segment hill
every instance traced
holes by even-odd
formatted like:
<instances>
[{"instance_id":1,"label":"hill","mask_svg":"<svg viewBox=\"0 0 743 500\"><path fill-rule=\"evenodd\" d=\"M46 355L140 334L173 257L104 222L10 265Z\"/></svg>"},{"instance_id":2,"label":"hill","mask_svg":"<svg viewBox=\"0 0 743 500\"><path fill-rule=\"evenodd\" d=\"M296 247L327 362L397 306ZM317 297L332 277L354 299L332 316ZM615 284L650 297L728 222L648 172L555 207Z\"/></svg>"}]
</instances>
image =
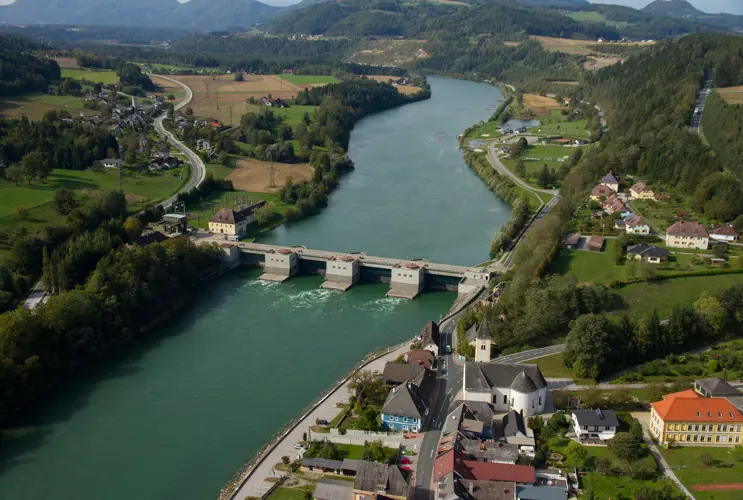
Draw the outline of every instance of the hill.
<instances>
[{"instance_id":1,"label":"hill","mask_svg":"<svg viewBox=\"0 0 743 500\"><path fill-rule=\"evenodd\" d=\"M697 9L686 0L655 0L642 9L642 11L656 15L668 17L676 19L683 19L706 25L714 26L738 32L743 31L743 16L728 14L708 14Z\"/></svg>"},{"instance_id":2,"label":"hill","mask_svg":"<svg viewBox=\"0 0 743 500\"><path fill-rule=\"evenodd\" d=\"M30 49L36 48L35 44L22 37L12 36L0 37L0 96L10 96L28 92L46 92L50 82L61 78L60 68L55 61L47 59L40 59L26 52Z\"/></svg>"},{"instance_id":3,"label":"hill","mask_svg":"<svg viewBox=\"0 0 743 500\"><path fill-rule=\"evenodd\" d=\"M586 0L517 0L520 4L528 6L539 7L576 7L590 6L590 3Z\"/></svg>"},{"instance_id":4,"label":"hill","mask_svg":"<svg viewBox=\"0 0 743 500\"><path fill-rule=\"evenodd\" d=\"M279 11L279 8L266 5L256 0L192 0L183 4L175 0L129 0L122 2L115 0L18 0L11 5L0 7L0 21L28 24L63 24L109 26L121 26L186 29L194 31L211 31L223 29L229 26L250 26Z\"/></svg>"}]
</instances>

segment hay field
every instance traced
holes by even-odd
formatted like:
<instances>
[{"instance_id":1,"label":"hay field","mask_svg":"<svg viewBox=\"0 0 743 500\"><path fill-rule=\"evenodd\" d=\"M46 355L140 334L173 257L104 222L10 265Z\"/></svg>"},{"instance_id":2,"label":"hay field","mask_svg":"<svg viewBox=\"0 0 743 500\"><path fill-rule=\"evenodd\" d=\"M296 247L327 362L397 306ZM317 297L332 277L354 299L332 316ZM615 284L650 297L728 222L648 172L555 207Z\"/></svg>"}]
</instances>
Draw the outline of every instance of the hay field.
<instances>
[{"instance_id":1,"label":"hay field","mask_svg":"<svg viewBox=\"0 0 743 500\"><path fill-rule=\"evenodd\" d=\"M520 45L522 43L518 41L504 41L503 44L507 46L515 47Z\"/></svg>"},{"instance_id":2,"label":"hay field","mask_svg":"<svg viewBox=\"0 0 743 500\"><path fill-rule=\"evenodd\" d=\"M544 36L530 35L530 38L537 40L541 43L545 50L552 51L558 51L570 54L583 55L587 55L595 52L589 47L598 44L597 40L579 40ZM627 45L644 46L651 45L655 42L632 42L628 43L616 42L611 42L611 45Z\"/></svg>"},{"instance_id":3,"label":"hay field","mask_svg":"<svg viewBox=\"0 0 743 500\"><path fill-rule=\"evenodd\" d=\"M551 109L561 109L564 107L553 98L542 96L535 94L527 94L529 93L523 95L524 107L532 110L537 115L549 115Z\"/></svg>"},{"instance_id":4,"label":"hay field","mask_svg":"<svg viewBox=\"0 0 743 500\"><path fill-rule=\"evenodd\" d=\"M82 113L87 116L91 116L98 113L96 111L84 108L84 99L71 96L61 96L42 94L28 94L26 95L9 97L0 100L0 115L12 117L19 117L24 115L31 120L41 120L48 111L54 110L58 111L65 110L75 117Z\"/></svg>"},{"instance_id":5,"label":"hay field","mask_svg":"<svg viewBox=\"0 0 743 500\"><path fill-rule=\"evenodd\" d=\"M717 92L724 101L729 104L743 104L743 86L737 86L731 87L718 88L713 91Z\"/></svg>"},{"instance_id":6,"label":"hay field","mask_svg":"<svg viewBox=\"0 0 743 500\"><path fill-rule=\"evenodd\" d=\"M73 57L56 57L55 60L61 69L79 69L80 67L78 63L77 58Z\"/></svg>"},{"instance_id":7,"label":"hay field","mask_svg":"<svg viewBox=\"0 0 743 500\"><path fill-rule=\"evenodd\" d=\"M314 169L308 164L289 164L274 162L273 167L274 188L269 187L269 171L272 163L244 158L237 161L235 169L226 177L232 181L234 189L252 192L275 193L279 191L289 176L295 182L312 179Z\"/></svg>"},{"instance_id":8,"label":"hay field","mask_svg":"<svg viewBox=\"0 0 743 500\"><path fill-rule=\"evenodd\" d=\"M235 81L233 75L180 75L175 78L190 87L193 92L193 99L189 106L197 117L212 117L227 125L234 125L238 124L242 115L249 111L247 101L250 97L259 98L270 93L274 98L291 99L295 98L298 92L309 86L326 85L321 83L316 84L299 86L273 75L245 75L242 82Z\"/></svg>"},{"instance_id":9,"label":"hay field","mask_svg":"<svg viewBox=\"0 0 743 500\"><path fill-rule=\"evenodd\" d=\"M587 70L598 70L615 64L623 61L623 58L614 56L589 56L583 64L583 68Z\"/></svg>"},{"instance_id":10,"label":"hay field","mask_svg":"<svg viewBox=\"0 0 743 500\"><path fill-rule=\"evenodd\" d=\"M421 88L416 86L398 85L394 85L400 93L405 94L414 94L421 90ZM395 76L379 75L368 75L367 78L381 82L387 82L394 81L400 78Z\"/></svg>"},{"instance_id":11,"label":"hay field","mask_svg":"<svg viewBox=\"0 0 743 500\"><path fill-rule=\"evenodd\" d=\"M405 39L405 40L379 39L366 42L363 49L354 53L349 57L348 61L353 63L366 64L380 66L401 66L412 62L419 59L424 59L430 57L430 54L425 50L426 40Z\"/></svg>"}]
</instances>

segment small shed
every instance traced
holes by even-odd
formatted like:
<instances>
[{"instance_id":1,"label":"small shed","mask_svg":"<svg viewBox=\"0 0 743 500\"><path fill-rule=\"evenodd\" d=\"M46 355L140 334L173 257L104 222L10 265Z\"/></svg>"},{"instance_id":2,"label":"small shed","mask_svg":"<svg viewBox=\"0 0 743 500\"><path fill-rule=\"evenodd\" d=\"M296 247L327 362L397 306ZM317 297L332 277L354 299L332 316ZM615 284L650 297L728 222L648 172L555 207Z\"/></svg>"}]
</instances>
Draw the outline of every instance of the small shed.
<instances>
[{"instance_id":1,"label":"small shed","mask_svg":"<svg viewBox=\"0 0 743 500\"><path fill-rule=\"evenodd\" d=\"M599 236L595 235L591 236L587 243L587 250L595 252L601 252L603 248L604 244L605 238L604 236Z\"/></svg>"},{"instance_id":2,"label":"small shed","mask_svg":"<svg viewBox=\"0 0 743 500\"><path fill-rule=\"evenodd\" d=\"M572 250L576 249L577 248L580 241L580 234L578 233L571 233L565 240L565 245L567 249Z\"/></svg>"}]
</instances>

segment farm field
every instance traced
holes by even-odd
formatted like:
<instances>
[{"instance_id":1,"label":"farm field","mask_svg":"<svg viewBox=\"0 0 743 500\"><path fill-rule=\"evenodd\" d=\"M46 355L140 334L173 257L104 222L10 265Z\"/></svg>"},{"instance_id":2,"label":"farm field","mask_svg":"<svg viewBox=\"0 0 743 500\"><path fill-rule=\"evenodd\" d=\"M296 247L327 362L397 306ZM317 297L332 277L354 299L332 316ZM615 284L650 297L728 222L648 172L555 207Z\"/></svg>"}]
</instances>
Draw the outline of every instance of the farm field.
<instances>
[{"instance_id":1,"label":"farm field","mask_svg":"<svg viewBox=\"0 0 743 500\"><path fill-rule=\"evenodd\" d=\"M398 91L403 94L414 94L420 91L420 87L415 86L401 85L395 85ZM395 76L381 75L368 75L368 78L371 79L382 82L389 82L390 80L394 81L400 78Z\"/></svg>"},{"instance_id":2,"label":"farm field","mask_svg":"<svg viewBox=\"0 0 743 500\"><path fill-rule=\"evenodd\" d=\"M120 81L118 76L115 71L109 70L105 70L97 71L85 69L62 69L61 74L62 78L71 78L80 80L84 80L106 84L118 83Z\"/></svg>"},{"instance_id":3,"label":"farm field","mask_svg":"<svg viewBox=\"0 0 743 500\"><path fill-rule=\"evenodd\" d=\"M598 70L618 63L623 61L623 58L615 56L589 56L583 64L583 68L587 70Z\"/></svg>"},{"instance_id":4,"label":"farm field","mask_svg":"<svg viewBox=\"0 0 743 500\"><path fill-rule=\"evenodd\" d=\"M380 39L368 41L365 48L354 53L348 58L349 62L381 66L401 66L412 62L419 59L424 59L431 56L424 50L426 40L405 39L407 40Z\"/></svg>"},{"instance_id":5,"label":"farm field","mask_svg":"<svg viewBox=\"0 0 743 500\"><path fill-rule=\"evenodd\" d=\"M166 96L172 94L176 99L177 102L185 98L185 91L179 86L169 81L152 74L149 75L155 84L160 88L160 92Z\"/></svg>"},{"instance_id":6,"label":"farm field","mask_svg":"<svg viewBox=\"0 0 743 500\"><path fill-rule=\"evenodd\" d=\"M559 109L552 109L547 116L540 116L538 120L542 123L538 126L527 129L532 132L547 135L560 135L568 137L583 138L588 138L589 134L587 128L587 119L571 121L566 121L567 116L562 114L563 109L562 105Z\"/></svg>"},{"instance_id":7,"label":"farm field","mask_svg":"<svg viewBox=\"0 0 743 500\"><path fill-rule=\"evenodd\" d=\"M80 67L76 57L58 57L54 59L58 64L61 69L79 69Z\"/></svg>"},{"instance_id":8,"label":"farm field","mask_svg":"<svg viewBox=\"0 0 743 500\"><path fill-rule=\"evenodd\" d=\"M532 110L537 115L550 115L551 110L559 110L565 108L562 104L557 102L554 98L533 94L525 93L523 96L524 107Z\"/></svg>"},{"instance_id":9,"label":"farm field","mask_svg":"<svg viewBox=\"0 0 743 500\"><path fill-rule=\"evenodd\" d=\"M78 171L56 169L43 184L17 185L10 181L0 180L0 226L12 227L21 226L32 228L38 228L54 223L61 222L62 218L54 209L52 202L56 190L62 187L72 189L83 199L104 191L118 189L119 185L118 171L95 172L91 170ZM165 198L176 192L187 180L190 170L187 165L181 179L181 169L159 174L142 174L126 171L123 184L130 210L137 210L151 203ZM23 206L28 212L28 216L23 219L14 214L17 206Z\"/></svg>"},{"instance_id":10,"label":"farm field","mask_svg":"<svg viewBox=\"0 0 743 500\"><path fill-rule=\"evenodd\" d=\"M258 98L270 94L275 98L293 99L303 88L273 75L244 75L245 80L241 82L235 81L232 75L207 76L203 75L180 75L176 78L191 88L193 92L193 99L189 106L197 117L213 117L228 125L235 125L239 123L240 118L249 108L246 101L251 97Z\"/></svg>"},{"instance_id":11,"label":"farm field","mask_svg":"<svg viewBox=\"0 0 743 500\"><path fill-rule=\"evenodd\" d=\"M739 86L718 88L714 89L714 92L718 93L725 102L729 104L743 104L743 85Z\"/></svg>"},{"instance_id":12,"label":"farm field","mask_svg":"<svg viewBox=\"0 0 743 500\"><path fill-rule=\"evenodd\" d=\"M273 162L273 173L274 187L269 187L269 173L272 163L257 160L241 158L237 161L235 169L226 176L232 181L234 188L241 191L275 193L279 191L289 177L295 182L312 179L313 168L305 164L289 164Z\"/></svg>"},{"instance_id":13,"label":"farm field","mask_svg":"<svg viewBox=\"0 0 743 500\"><path fill-rule=\"evenodd\" d=\"M293 128L301 121L305 113L313 114L318 106L292 105L287 108L264 108L264 106L258 105L252 105L248 104L245 108L245 112L259 112L263 109L269 109L276 115L284 116L285 122Z\"/></svg>"},{"instance_id":14,"label":"farm field","mask_svg":"<svg viewBox=\"0 0 743 500\"><path fill-rule=\"evenodd\" d=\"M28 94L26 95L10 97L0 100L0 114L12 117L19 117L25 115L31 120L40 120L48 111L55 110L59 111L64 110L68 111L71 115L78 116L80 112L86 115L93 115L97 112L84 108L84 99L79 97L69 96L62 96L43 94Z\"/></svg>"},{"instance_id":15,"label":"farm field","mask_svg":"<svg viewBox=\"0 0 743 500\"><path fill-rule=\"evenodd\" d=\"M530 38L534 39L540 42L547 51L558 51L572 54L587 55L595 52L590 47L597 44L597 40L580 40L534 35L530 35ZM655 42L634 42L630 43L626 43L626 45L643 46L651 45ZM616 42L612 42L612 45L625 45L624 43Z\"/></svg>"},{"instance_id":16,"label":"farm field","mask_svg":"<svg viewBox=\"0 0 743 500\"><path fill-rule=\"evenodd\" d=\"M620 21L609 20L601 13L593 11L578 11L576 12L568 12L566 15L577 21L602 23L620 28L628 27L631 23Z\"/></svg>"},{"instance_id":17,"label":"farm field","mask_svg":"<svg viewBox=\"0 0 743 500\"><path fill-rule=\"evenodd\" d=\"M684 485L691 490L693 495L699 500L727 500L740 499L743 495L743 490L723 490L701 491L694 488L695 485L722 485L728 483L741 483L743 479L743 463L740 459L741 455L732 448L691 447L676 447L669 450L660 448L661 453ZM704 464L701 457L705 454L711 454L712 458L724 464L732 464L732 467L711 467Z\"/></svg>"},{"instance_id":18,"label":"farm field","mask_svg":"<svg viewBox=\"0 0 743 500\"><path fill-rule=\"evenodd\" d=\"M286 74L282 74L279 78L287 82L297 85L307 85L305 84L313 85L335 83L337 83L337 79L331 75L308 75Z\"/></svg>"}]
</instances>

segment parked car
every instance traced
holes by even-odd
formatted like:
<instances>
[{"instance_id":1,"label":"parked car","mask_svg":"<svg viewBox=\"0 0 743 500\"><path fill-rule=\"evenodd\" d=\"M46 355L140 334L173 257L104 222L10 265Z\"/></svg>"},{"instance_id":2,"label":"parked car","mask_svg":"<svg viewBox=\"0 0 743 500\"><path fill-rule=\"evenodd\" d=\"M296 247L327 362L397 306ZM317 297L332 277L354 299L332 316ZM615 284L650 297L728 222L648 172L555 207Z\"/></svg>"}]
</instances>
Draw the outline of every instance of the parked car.
<instances>
[{"instance_id":1,"label":"parked car","mask_svg":"<svg viewBox=\"0 0 743 500\"><path fill-rule=\"evenodd\" d=\"M408 472L412 470L410 466L408 465L404 465L400 467L400 468L405 471L409 471Z\"/></svg>"},{"instance_id":2,"label":"parked car","mask_svg":"<svg viewBox=\"0 0 743 500\"><path fill-rule=\"evenodd\" d=\"M329 425L329 423L328 421L324 419L321 419L317 421L318 426L319 425Z\"/></svg>"},{"instance_id":3,"label":"parked car","mask_svg":"<svg viewBox=\"0 0 743 500\"><path fill-rule=\"evenodd\" d=\"M411 463L411 459L407 457L402 457L399 461L400 464L409 464Z\"/></svg>"},{"instance_id":4,"label":"parked car","mask_svg":"<svg viewBox=\"0 0 743 500\"><path fill-rule=\"evenodd\" d=\"M407 455L411 456L414 455L414 451L412 450L406 449L402 451L401 452L402 455Z\"/></svg>"},{"instance_id":5,"label":"parked car","mask_svg":"<svg viewBox=\"0 0 743 500\"><path fill-rule=\"evenodd\" d=\"M305 448L301 443L297 443L294 445L294 449L299 450L304 450Z\"/></svg>"}]
</instances>

